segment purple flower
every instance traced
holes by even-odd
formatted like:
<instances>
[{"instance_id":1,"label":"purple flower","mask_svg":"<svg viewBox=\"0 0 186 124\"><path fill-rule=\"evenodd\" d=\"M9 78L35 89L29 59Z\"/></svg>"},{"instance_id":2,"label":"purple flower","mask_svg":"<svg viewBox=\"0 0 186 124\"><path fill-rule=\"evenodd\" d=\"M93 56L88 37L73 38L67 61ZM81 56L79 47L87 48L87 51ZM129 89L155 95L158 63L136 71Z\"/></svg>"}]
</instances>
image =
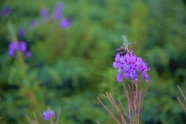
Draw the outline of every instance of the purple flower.
<instances>
[{"instance_id":1,"label":"purple flower","mask_svg":"<svg viewBox=\"0 0 186 124\"><path fill-rule=\"evenodd\" d=\"M144 80L148 82L149 76L147 75L147 71L150 69L146 66L148 65L144 62L143 61L140 57L136 57L133 53L134 52L130 51L126 53L127 54L123 56L118 53L116 54L115 61L113 64L113 67L118 69L118 74L116 75L117 79L118 82L122 82L123 78L127 78L134 81L138 80L138 73L142 73L142 76Z\"/></svg>"},{"instance_id":2,"label":"purple flower","mask_svg":"<svg viewBox=\"0 0 186 124\"><path fill-rule=\"evenodd\" d=\"M137 76L136 71L133 70L132 72L131 70L129 74L130 80L137 80Z\"/></svg>"},{"instance_id":3,"label":"purple flower","mask_svg":"<svg viewBox=\"0 0 186 124\"><path fill-rule=\"evenodd\" d=\"M69 28L70 26L70 21L67 19L61 19L59 22L60 29L61 28Z\"/></svg>"},{"instance_id":4,"label":"purple flower","mask_svg":"<svg viewBox=\"0 0 186 124\"><path fill-rule=\"evenodd\" d=\"M18 33L18 34L20 37L24 37L25 35L25 29L23 28L19 28Z\"/></svg>"},{"instance_id":5,"label":"purple flower","mask_svg":"<svg viewBox=\"0 0 186 124\"><path fill-rule=\"evenodd\" d=\"M43 8L42 10L41 8L40 15L44 21L47 21L49 17L48 10L45 8Z\"/></svg>"},{"instance_id":6,"label":"purple flower","mask_svg":"<svg viewBox=\"0 0 186 124\"><path fill-rule=\"evenodd\" d=\"M37 20L33 20L31 23L30 27L33 29L35 29L38 25L38 21Z\"/></svg>"},{"instance_id":7,"label":"purple flower","mask_svg":"<svg viewBox=\"0 0 186 124\"><path fill-rule=\"evenodd\" d=\"M123 80L123 75L120 73L119 73L116 75L117 79L118 82L122 82Z\"/></svg>"},{"instance_id":8,"label":"purple flower","mask_svg":"<svg viewBox=\"0 0 186 124\"><path fill-rule=\"evenodd\" d=\"M43 112L43 119L45 120L49 120L55 115L53 111L52 110L48 110L48 111Z\"/></svg>"},{"instance_id":9,"label":"purple flower","mask_svg":"<svg viewBox=\"0 0 186 124\"><path fill-rule=\"evenodd\" d=\"M62 2L61 2L57 3L57 4L54 9L53 18L56 19L60 19L61 17L61 15L64 5Z\"/></svg>"},{"instance_id":10,"label":"purple flower","mask_svg":"<svg viewBox=\"0 0 186 124\"><path fill-rule=\"evenodd\" d=\"M12 42L9 44L9 48L8 53L10 57L13 57L15 53L16 50L18 50L18 44L16 42Z\"/></svg>"},{"instance_id":11,"label":"purple flower","mask_svg":"<svg viewBox=\"0 0 186 124\"><path fill-rule=\"evenodd\" d=\"M22 53L26 52L27 46L27 45L24 41L20 41L19 44L19 51L24 52Z\"/></svg>"},{"instance_id":12,"label":"purple flower","mask_svg":"<svg viewBox=\"0 0 186 124\"><path fill-rule=\"evenodd\" d=\"M15 52L14 50L9 50L8 53L9 56L12 57L14 56Z\"/></svg>"},{"instance_id":13,"label":"purple flower","mask_svg":"<svg viewBox=\"0 0 186 124\"><path fill-rule=\"evenodd\" d=\"M31 56L31 52L27 50L27 46L26 42L22 41L17 41L19 42L12 42L9 44L9 48L8 53L10 57L13 57L14 56L16 51L19 51L26 55L26 57L30 57Z\"/></svg>"},{"instance_id":14,"label":"purple flower","mask_svg":"<svg viewBox=\"0 0 186 124\"><path fill-rule=\"evenodd\" d=\"M27 58L31 57L32 53L30 51L26 51L25 53L26 57L29 57Z\"/></svg>"},{"instance_id":15,"label":"purple flower","mask_svg":"<svg viewBox=\"0 0 186 124\"><path fill-rule=\"evenodd\" d=\"M9 44L9 48L8 53L10 57L13 57L15 53L15 52L18 48L18 44L16 42L12 42Z\"/></svg>"},{"instance_id":16,"label":"purple flower","mask_svg":"<svg viewBox=\"0 0 186 124\"><path fill-rule=\"evenodd\" d=\"M1 10L0 14L2 15L0 16L6 16L10 14L10 8L8 7L3 7Z\"/></svg>"}]
</instances>

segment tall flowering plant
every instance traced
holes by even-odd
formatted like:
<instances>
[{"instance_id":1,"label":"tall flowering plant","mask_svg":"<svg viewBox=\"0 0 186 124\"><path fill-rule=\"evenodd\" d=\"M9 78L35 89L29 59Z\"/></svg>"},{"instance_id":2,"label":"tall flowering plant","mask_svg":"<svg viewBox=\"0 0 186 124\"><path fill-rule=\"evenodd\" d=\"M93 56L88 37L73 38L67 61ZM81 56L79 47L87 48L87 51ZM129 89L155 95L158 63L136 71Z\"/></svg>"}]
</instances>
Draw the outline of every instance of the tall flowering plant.
<instances>
[{"instance_id":1,"label":"tall flowering plant","mask_svg":"<svg viewBox=\"0 0 186 124\"><path fill-rule=\"evenodd\" d=\"M130 48L131 44L127 41L126 37L123 34L123 44L119 49L118 47L117 52L115 58L115 62L113 63L113 67L117 69L118 69L118 73L116 74L116 78L118 82L123 82L124 78L128 79L132 81L132 83L127 85L127 86L123 83L124 90L124 94L126 98L128 104L127 109L123 105L121 100L119 98L119 105L117 105L114 99L110 93L107 93L103 95L106 99L108 99L117 114L118 115L113 114L113 113L102 101L98 96L98 100L102 105L109 113L115 120L118 124L139 124L140 120L139 120L142 103L148 88L150 85L149 80L148 82L149 77L147 73L150 70L147 65L140 57L136 57L133 53L133 52ZM145 90L139 88L140 83L139 78L138 78L141 73L142 76L144 81L148 84L145 88Z\"/></svg>"},{"instance_id":2,"label":"tall flowering plant","mask_svg":"<svg viewBox=\"0 0 186 124\"><path fill-rule=\"evenodd\" d=\"M50 15L47 8L45 8L45 7L40 10L40 12L41 22L40 22L36 19L32 21L30 25L31 29L33 29L37 28L38 25L44 22L47 22L52 20L56 20L58 23L60 28L65 29L70 27L71 23L69 19L63 17L62 14L64 7L64 3L60 2L58 2L55 7L53 13L53 14L51 17Z\"/></svg>"},{"instance_id":3,"label":"tall flowering plant","mask_svg":"<svg viewBox=\"0 0 186 124\"><path fill-rule=\"evenodd\" d=\"M48 110L43 112L42 114L40 113L39 112L40 116L36 116L36 115L33 111L34 119L31 119L27 114L26 117L27 119L30 124L45 124L43 123L50 124L58 124L59 122L60 113L60 109L59 107L57 115L55 115L55 112L49 108Z\"/></svg>"}]
</instances>

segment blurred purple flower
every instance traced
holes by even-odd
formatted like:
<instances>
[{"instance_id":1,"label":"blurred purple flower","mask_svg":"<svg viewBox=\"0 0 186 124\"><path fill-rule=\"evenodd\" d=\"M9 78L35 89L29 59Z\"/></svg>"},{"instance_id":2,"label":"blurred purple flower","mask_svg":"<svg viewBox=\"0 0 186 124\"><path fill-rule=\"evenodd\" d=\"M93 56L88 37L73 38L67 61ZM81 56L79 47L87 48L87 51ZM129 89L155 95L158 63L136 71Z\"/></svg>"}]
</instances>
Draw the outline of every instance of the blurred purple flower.
<instances>
[{"instance_id":1,"label":"blurred purple flower","mask_svg":"<svg viewBox=\"0 0 186 124\"><path fill-rule=\"evenodd\" d=\"M45 8L43 8L42 10L41 8L40 15L44 21L47 21L49 17L48 10Z\"/></svg>"},{"instance_id":2,"label":"blurred purple flower","mask_svg":"<svg viewBox=\"0 0 186 124\"><path fill-rule=\"evenodd\" d=\"M60 19L61 17L62 12L64 5L62 2L61 2L57 3L57 4L54 9L53 18L56 19Z\"/></svg>"},{"instance_id":3,"label":"blurred purple flower","mask_svg":"<svg viewBox=\"0 0 186 124\"><path fill-rule=\"evenodd\" d=\"M15 53L16 50L18 50L18 43L14 42L12 42L9 44L9 48L8 53L10 57L13 57Z\"/></svg>"},{"instance_id":4,"label":"blurred purple flower","mask_svg":"<svg viewBox=\"0 0 186 124\"><path fill-rule=\"evenodd\" d=\"M19 51L25 54L27 56L25 57L30 57L31 56L31 52L27 50L27 46L26 42L22 41L17 41L19 42L12 42L9 44L9 48L8 53L10 57L13 57L16 51Z\"/></svg>"},{"instance_id":5,"label":"blurred purple flower","mask_svg":"<svg viewBox=\"0 0 186 124\"><path fill-rule=\"evenodd\" d=\"M27 45L24 41L20 41L19 44L19 51L24 52L22 53L26 52L27 46Z\"/></svg>"},{"instance_id":6,"label":"blurred purple flower","mask_svg":"<svg viewBox=\"0 0 186 124\"><path fill-rule=\"evenodd\" d=\"M31 23L30 27L33 29L35 29L38 25L38 21L37 20L33 20Z\"/></svg>"},{"instance_id":7,"label":"blurred purple flower","mask_svg":"<svg viewBox=\"0 0 186 124\"><path fill-rule=\"evenodd\" d=\"M20 37L24 37L25 35L25 29L23 28L19 28L18 33L18 34Z\"/></svg>"},{"instance_id":8,"label":"blurred purple flower","mask_svg":"<svg viewBox=\"0 0 186 124\"><path fill-rule=\"evenodd\" d=\"M26 51L25 53L26 57L29 57L27 58L31 57L32 53L30 51Z\"/></svg>"},{"instance_id":9,"label":"blurred purple flower","mask_svg":"<svg viewBox=\"0 0 186 124\"><path fill-rule=\"evenodd\" d=\"M0 13L2 17L3 16L6 16L10 14L10 8L6 6L2 8Z\"/></svg>"},{"instance_id":10,"label":"blurred purple flower","mask_svg":"<svg viewBox=\"0 0 186 124\"><path fill-rule=\"evenodd\" d=\"M69 28L70 26L71 25L69 20L67 19L61 19L59 22L60 29L61 28Z\"/></svg>"},{"instance_id":11,"label":"blurred purple flower","mask_svg":"<svg viewBox=\"0 0 186 124\"><path fill-rule=\"evenodd\" d=\"M48 111L43 112L43 119L45 120L49 120L55 115L53 111L52 110L48 110Z\"/></svg>"}]
</instances>

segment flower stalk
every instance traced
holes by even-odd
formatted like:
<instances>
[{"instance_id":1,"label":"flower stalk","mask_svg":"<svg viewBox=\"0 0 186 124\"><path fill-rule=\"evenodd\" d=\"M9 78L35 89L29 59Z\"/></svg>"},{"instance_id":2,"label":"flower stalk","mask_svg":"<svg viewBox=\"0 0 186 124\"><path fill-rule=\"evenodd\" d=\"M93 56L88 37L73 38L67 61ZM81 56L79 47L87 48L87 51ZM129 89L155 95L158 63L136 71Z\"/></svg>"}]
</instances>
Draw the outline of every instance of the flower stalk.
<instances>
[{"instance_id":1,"label":"flower stalk","mask_svg":"<svg viewBox=\"0 0 186 124\"><path fill-rule=\"evenodd\" d=\"M127 88L124 83L123 85L124 91L124 95L125 95L128 105L128 107L127 105L128 110L125 108L121 100L119 99L118 98L119 104L117 105L114 99L110 93L107 93L103 95L111 104L113 108L116 113L116 115L105 105L99 97L97 97L98 100L101 104L113 118L117 123L118 124L139 124L140 122L140 114L142 106L143 101L146 93L150 85L150 83L149 82L144 91L141 89L139 89L139 87L137 83L132 83L130 86L129 83ZM99 124L99 122L97 123Z\"/></svg>"}]
</instances>

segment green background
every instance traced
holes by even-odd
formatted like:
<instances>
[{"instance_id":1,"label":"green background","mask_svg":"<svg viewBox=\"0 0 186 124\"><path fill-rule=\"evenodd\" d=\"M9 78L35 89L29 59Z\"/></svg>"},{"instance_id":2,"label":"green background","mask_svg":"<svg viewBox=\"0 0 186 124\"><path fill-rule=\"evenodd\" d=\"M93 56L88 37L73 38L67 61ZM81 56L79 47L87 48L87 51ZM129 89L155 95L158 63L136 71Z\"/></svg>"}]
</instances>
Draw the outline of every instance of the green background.
<instances>
[{"instance_id":1,"label":"green background","mask_svg":"<svg viewBox=\"0 0 186 124\"><path fill-rule=\"evenodd\" d=\"M186 121L184 112L176 98L178 96L182 98L177 86L178 84L186 94L186 15L186 1L182 0L84 0L63 0L65 7L62 13L63 18L68 18L71 22L70 28L66 29L59 28L57 21L53 20L46 22L42 22L39 12L43 7L47 8L51 16L54 8L59 0L1 0L0 8L6 6L10 7L11 13L7 16L0 16L0 124L23 124L28 123L25 113L32 119L34 118L32 112L36 113L46 111L49 106L57 113L58 108L61 107L60 123L71 124L95 124L98 119L101 124L114 124L116 123L95 98L106 92L110 92L115 99L120 98L125 102L122 84L116 82L116 76L117 71L112 65L117 48L121 46L122 42L121 36L124 34L130 42L136 41L136 45L132 47L136 56L140 56L150 67L149 75L151 84L144 100L140 118L142 124L181 124ZM22 56L16 56L11 59L8 55L8 45L13 39L13 35L17 35L17 39L27 42L29 50L33 53L29 59ZM35 30L30 29L30 22L35 19L41 21ZM17 32L20 27L25 28L26 32L25 37L18 37ZM10 29L10 22L14 29ZM105 103L109 105L108 101L103 101ZM124 80L125 84L130 81Z\"/></svg>"}]
</instances>

